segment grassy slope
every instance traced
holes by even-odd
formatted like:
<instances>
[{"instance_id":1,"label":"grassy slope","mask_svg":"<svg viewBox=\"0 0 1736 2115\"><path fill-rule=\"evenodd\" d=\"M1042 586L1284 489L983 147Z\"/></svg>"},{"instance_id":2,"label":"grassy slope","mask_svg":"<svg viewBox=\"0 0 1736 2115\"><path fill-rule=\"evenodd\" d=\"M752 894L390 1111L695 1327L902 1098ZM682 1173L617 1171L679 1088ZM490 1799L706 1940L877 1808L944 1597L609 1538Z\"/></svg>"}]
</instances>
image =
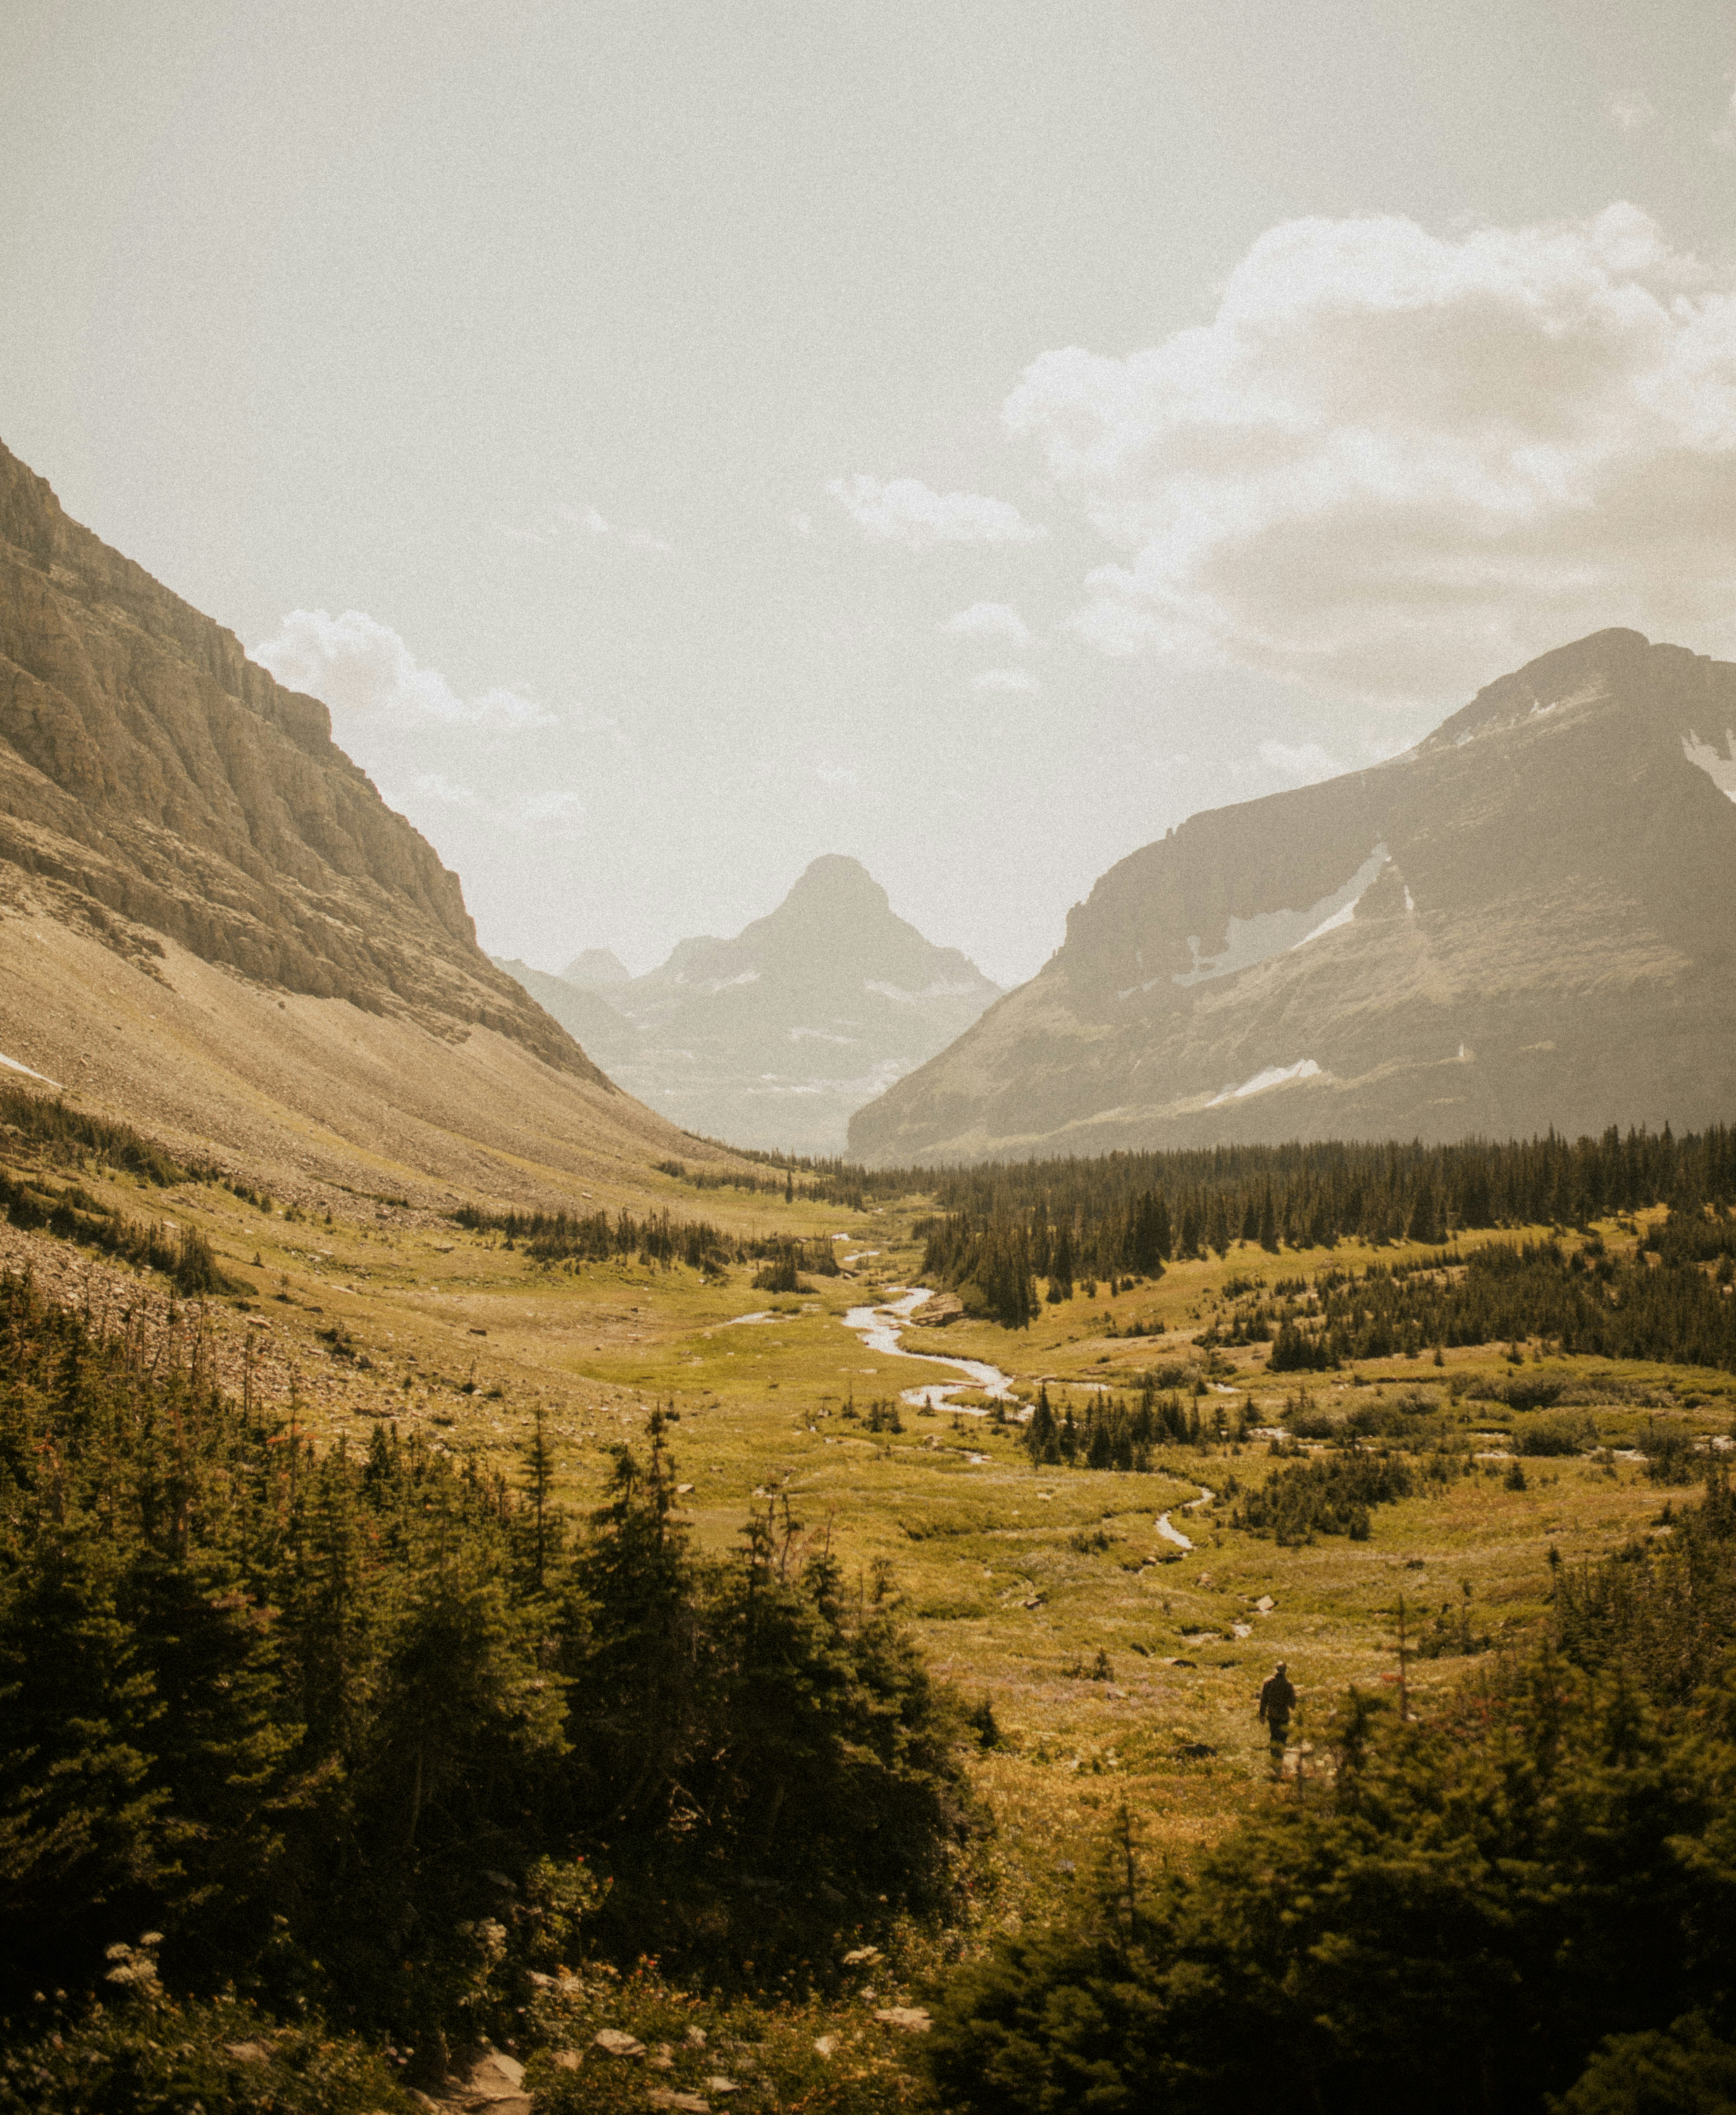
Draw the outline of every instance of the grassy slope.
<instances>
[{"instance_id":1,"label":"grassy slope","mask_svg":"<svg viewBox=\"0 0 1736 2115\"><path fill-rule=\"evenodd\" d=\"M721 1282L634 1265L546 1271L491 1236L467 1233L434 1214L329 1188L269 1213L204 1184L164 1192L87 1168L84 1186L104 1200L199 1226L250 1296L213 1303L205 1316L226 1379L286 1407L315 1435L362 1443L382 1417L454 1447L475 1444L510 1472L539 1406L559 1452L561 1496L576 1509L594 1499L614 1443L638 1434L652 1399L674 1402L678 1464L701 1540L726 1548L758 1494L774 1494L864 1578L877 1558L890 1560L936 1669L992 1698L1008 1744L982 1758L980 1778L1003 1818L1001 1858L1027 1908L1062 1877L1106 1809L1125 1797L1160 1838L1179 1847L1215 1833L1266 1783L1266 1753L1253 1707L1259 1680L1281 1656L1303 1692L1303 1737L1346 1681L1388 1682L1396 1672L1394 1614L1401 1592L1417 1617L1458 1600L1468 1579L1479 1630L1522 1624L1540 1613L1550 1546L1570 1561L1610 1548L1655 1518L1662 1495L1634 1464L1533 1461L1524 1492L1508 1491L1495 1461L1435 1496L1376 1511L1369 1542L1329 1538L1297 1549L1214 1525L1211 1507L1174 1516L1198 1547L1179 1555L1156 1533L1158 1511L1267 1471L1266 1449L1162 1450L1150 1476L1033 1469L1014 1434L977 1419L904 1410L905 1431L873 1434L845 1414L937 1372L868 1351L841 1317L881 1287L916 1281L915 1200L865 1213L657 1178L673 1212L745 1230L851 1235L840 1253L880 1252L798 1298L755 1293L746 1267ZM1227 1260L1173 1266L1161 1284L1046 1308L1028 1333L967 1323L906 1340L1001 1365L1024 1387L1132 1375L1182 1354L1227 1277L1304 1275L1328 1257L1233 1250ZM1573 1363L1611 1400L1593 1411L1601 1437L1619 1446L1652 1414L1707 1432L1729 1430L1736 1378L1599 1360ZM142 1299L162 1325L163 1282L0 1227L0 1258L22 1259L111 1315ZM1361 1384L1430 1386L1460 1368L1495 1377L1502 1347L1481 1352L1367 1362ZM1255 1354L1239 1351L1225 1385L1250 1389L1262 1422L1281 1423L1292 1377L1265 1377ZM1108 1315L1166 1324L1165 1337L1106 1337ZM1308 1377L1317 1403L1349 1394L1351 1376ZM1462 1662L1413 1663L1413 1686L1454 1678ZM1465 1406L1467 1428L1496 1433L1490 1405ZM1348 1243L1330 1261L1367 1260ZM1090 1678L1101 1649L1113 1673Z\"/></svg>"}]
</instances>

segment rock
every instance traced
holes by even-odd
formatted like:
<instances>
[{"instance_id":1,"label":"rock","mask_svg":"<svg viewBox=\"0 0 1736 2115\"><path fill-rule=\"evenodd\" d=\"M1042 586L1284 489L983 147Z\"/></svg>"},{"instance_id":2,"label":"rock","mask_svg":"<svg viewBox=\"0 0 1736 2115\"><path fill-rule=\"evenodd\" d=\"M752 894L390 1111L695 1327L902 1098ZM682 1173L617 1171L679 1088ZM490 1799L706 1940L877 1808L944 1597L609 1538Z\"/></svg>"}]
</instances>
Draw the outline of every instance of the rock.
<instances>
[{"instance_id":1,"label":"rock","mask_svg":"<svg viewBox=\"0 0 1736 2115\"><path fill-rule=\"evenodd\" d=\"M66 891L82 927L131 959L162 954L155 934L259 984L413 1021L439 1037L492 1027L559 1069L602 1085L602 1076L566 1034L479 949L456 876L331 738L329 711L315 699L282 686L225 631L66 516L47 484L0 446L0 859Z\"/></svg>"},{"instance_id":2,"label":"rock","mask_svg":"<svg viewBox=\"0 0 1736 2115\"><path fill-rule=\"evenodd\" d=\"M652 2067L666 2071L674 2068L674 2056L672 2045L665 2043L658 2044L651 2059Z\"/></svg>"},{"instance_id":3,"label":"rock","mask_svg":"<svg viewBox=\"0 0 1736 2115\"><path fill-rule=\"evenodd\" d=\"M912 1312L909 1321L916 1326L944 1327L964 1318L964 1310L962 1302L955 1294L946 1292L934 1295Z\"/></svg>"},{"instance_id":4,"label":"rock","mask_svg":"<svg viewBox=\"0 0 1736 2115\"><path fill-rule=\"evenodd\" d=\"M707 2046L708 2038L706 2030L696 2026L689 2026L684 2037L685 2046L703 2051Z\"/></svg>"},{"instance_id":5,"label":"rock","mask_svg":"<svg viewBox=\"0 0 1736 2115\"><path fill-rule=\"evenodd\" d=\"M1213 1589L1216 1583L1214 1576L1208 1572L1200 1574L1197 1581L1198 1586L1202 1589Z\"/></svg>"},{"instance_id":6,"label":"rock","mask_svg":"<svg viewBox=\"0 0 1736 2115\"><path fill-rule=\"evenodd\" d=\"M842 1966L854 1966L869 1963L880 1958L880 1949L870 1945L850 1950L842 1957Z\"/></svg>"},{"instance_id":7,"label":"rock","mask_svg":"<svg viewBox=\"0 0 1736 2115\"><path fill-rule=\"evenodd\" d=\"M1273 1598L1268 1595L1262 1595L1253 1603L1257 1612L1262 1615L1269 1615L1276 1611L1276 1604Z\"/></svg>"},{"instance_id":8,"label":"rock","mask_svg":"<svg viewBox=\"0 0 1736 2115\"><path fill-rule=\"evenodd\" d=\"M636 2059L645 2056L645 2044L630 2034L613 2028L603 2028L594 2035L593 2045L611 2057L623 2059Z\"/></svg>"},{"instance_id":9,"label":"rock","mask_svg":"<svg viewBox=\"0 0 1736 2115\"><path fill-rule=\"evenodd\" d=\"M877 2008L874 2013L875 2021L900 2031L909 2033L926 2033L931 2030L932 2021L929 2012L923 2007L895 2005Z\"/></svg>"},{"instance_id":10,"label":"rock","mask_svg":"<svg viewBox=\"0 0 1736 2115\"><path fill-rule=\"evenodd\" d=\"M648 2104L654 2108L684 2111L685 2115L711 2115L710 2104L699 2094L668 2088L651 2088L647 2094Z\"/></svg>"},{"instance_id":11,"label":"rock","mask_svg":"<svg viewBox=\"0 0 1736 2115\"><path fill-rule=\"evenodd\" d=\"M269 2052L263 2043L253 2040L227 2043L222 2045L226 2054L236 2062L249 2063L265 2062L269 2061Z\"/></svg>"},{"instance_id":12,"label":"rock","mask_svg":"<svg viewBox=\"0 0 1736 2115\"><path fill-rule=\"evenodd\" d=\"M581 2053L570 2049L565 2049L557 2053L552 2060L557 2067L566 2071L577 2071L581 2068L583 2059Z\"/></svg>"},{"instance_id":13,"label":"rock","mask_svg":"<svg viewBox=\"0 0 1736 2115\"><path fill-rule=\"evenodd\" d=\"M497 2051L490 2051L474 2065L464 2090L471 2099L484 2102L497 2101L522 2094L524 2065L511 2056Z\"/></svg>"},{"instance_id":14,"label":"rock","mask_svg":"<svg viewBox=\"0 0 1736 2115\"><path fill-rule=\"evenodd\" d=\"M743 2090L740 2083L723 2075L712 2075L705 2081L708 2090L720 2096L735 2094Z\"/></svg>"},{"instance_id":15,"label":"rock","mask_svg":"<svg viewBox=\"0 0 1736 2115\"><path fill-rule=\"evenodd\" d=\"M829 2033L815 2038L813 2045L816 2052L827 2060L831 2057L836 2046L836 2038Z\"/></svg>"}]
</instances>

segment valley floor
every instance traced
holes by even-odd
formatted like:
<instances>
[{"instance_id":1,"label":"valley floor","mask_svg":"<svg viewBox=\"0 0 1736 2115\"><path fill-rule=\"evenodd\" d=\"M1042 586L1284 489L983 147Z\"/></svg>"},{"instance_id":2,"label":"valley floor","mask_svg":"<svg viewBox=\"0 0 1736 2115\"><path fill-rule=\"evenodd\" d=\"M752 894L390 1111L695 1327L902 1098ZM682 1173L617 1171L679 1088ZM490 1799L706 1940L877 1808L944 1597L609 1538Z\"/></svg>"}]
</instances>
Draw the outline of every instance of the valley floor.
<instances>
[{"instance_id":1,"label":"valley floor","mask_svg":"<svg viewBox=\"0 0 1736 2115\"><path fill-rule=\"evenodd\" d=\"M1479 1391L1512 1369L1503 1347L1377 1360L1331 1375L1269 1375L1263 1346L1201 1351L1194 1342L1227 1304L1225 1286L1367 1263L1358 1245L1271 1258L1249 1244L1120 1291L1047 1305L1024 1332L970 1321L904 1333L905 1348L989 1362L1011 1379L1012 1417L968 1390L954 1408L898 1400L946 1374L868 1349L845 1314L920 1283L919 1198L859 1210L666 1181L673 1215L834 1246L845 1267L787 1296L754 1291L751 1264L710 1279L680 1265L542 1265L497 1233L471 1232L433 1212L331 1187L264 1209L207 1181L153 1191L92 1163L78 1178L98 1202L199 1230L240 1295L176 1303L161 1278L0 1224L0 1267L33 1269L44 1284L112 1324L126 1314L165 1346L204 1333L223 1383L323 1441L362 1445L382 1420L456 1453L472 1448L515 1479L538 1411L557 1458L557 1496L576 1512L596 1503L616 1446L639 1441L653 1403L670 1409L682 1495L702 1543L721 1549L769 1500L864 1584L887 1564L935 1670L992 1704L1001 1738L974 1766L1001 1823L992 1918L1031 1916L1070 1876L1124 1801L1150 1840L1179 1849L1212 1837L1251 1802L1276 1795L1255 1696L1276 1660L1286 1660L1303 1699L1286 1768L1324 1767L1331 1705L1350 1682L1390 1692L1398 1683L1400 1599L1411 1642L1440 1614L1499 1647L1543 1614L1551 1552L1572 1566L1652 1530L1668 1493L1625 1449L1665 1422L1702 1438L1730 1433L1736 1377L1603 1360L1550 1360L1593 1418L1603 1452L1526 1460L1523 1489L1508 1488L1516 1418ZM1057 1414L1099 1388L1131 1397L1150 1368L1168 1385L1185 1369L1206 1425L1283 1432L1306 1391L1313 1412L1425 1390L1475 1458L1473 1473L1424 1487L1440 1493L1375 1508L1367 1540L1331 1534L1294 1547L1229 1525L1233 1498L1274 1469L1269 1437L1157 1447L1149 1474L1033 1466L1017 1412L1043 1385ZM1411 1695L1463 1677L1463 1658L1408 1659Z\"/></svg>"}]
</instances>

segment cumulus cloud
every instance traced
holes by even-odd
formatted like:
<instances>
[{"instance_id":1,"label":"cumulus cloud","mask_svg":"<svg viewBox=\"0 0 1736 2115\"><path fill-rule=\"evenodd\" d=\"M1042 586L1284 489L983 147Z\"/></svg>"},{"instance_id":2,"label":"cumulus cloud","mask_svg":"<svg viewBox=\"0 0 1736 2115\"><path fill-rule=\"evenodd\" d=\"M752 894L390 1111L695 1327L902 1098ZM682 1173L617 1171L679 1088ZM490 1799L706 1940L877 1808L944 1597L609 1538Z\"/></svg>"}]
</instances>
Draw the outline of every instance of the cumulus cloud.
<instances>
[{"instance_id":1,"label":"cumulus cloud","mask_svg":"<svg viewBox=\"0 0 1736 2115\"><path fill-rule=\"evenodd\" d=\"M972 689L978 693L1033 694L1040 689L1038 679L1030 670L1021 667L996 667L983 671L972 679Z\"/></svg>"},{"instance_id":2,"label":"cumulus cloud","mask_svg":"<svg viewBox=\"0 0 1736 2115\"><path fill-rule=\"evenodd\" d=\"M1006 428L1040 447L1054 484L1122 555L1090 575L1073 628L1106 654L1161 649L1200 664L1245 666L1375 697L1439 700L1572 636L1618 622L1719 649L1734 642L1728 525L1736 516L1736 269L1711 270L1676 251L1638 209L1619 204L1587 222L1437 236L1401 218L1296 221L1270 230L1231 273L1214 319L1125 358L1057 350L1033 362L1004 406Z\"/></svg>"},{"instance_id":3,"label":"cumulus cloud","mask_svg":"<svg viewBox=\"0 0 1736 2115\"><path fill-rule=\"evenodd\" d=\"M536 701L510 689L492 688L470 700L460 699L438 671L419 667L396 631L355 609L335 617L323 610L295 610L284 618L277 635L253 649L252 658L286 687L318 697L339 717L367 723L433 724L506 731L553 725L556 718Z\"/></svg>"},{"instance_id":4,"label":"cumulus cloud","mask_svg":"<svg viewBox=\"0 0 1736 2115\"><path fill-rule=\"evenodd\" d=\"M827 488L871 540L901 544L921 551L942 544L1025 544L1047 536L1047 528L1026 521L1015 504L992 498L962 493L937 493L917 479L906 478L885 481L864 475L831 481Z\"/></svg>"},{"instance_id":5,"label":"cumulus cloud","mask_svg":"<svg viewBox=\"0 0 1736 2115\"><path fill-rule=\"evenodd\" d=\"M1003 640L1020 652L1029 649L1033 637L1017 609L1006 603L980 601L946 619L938 628L945 634L972 639Z\"/></svg>"}]
</instances>

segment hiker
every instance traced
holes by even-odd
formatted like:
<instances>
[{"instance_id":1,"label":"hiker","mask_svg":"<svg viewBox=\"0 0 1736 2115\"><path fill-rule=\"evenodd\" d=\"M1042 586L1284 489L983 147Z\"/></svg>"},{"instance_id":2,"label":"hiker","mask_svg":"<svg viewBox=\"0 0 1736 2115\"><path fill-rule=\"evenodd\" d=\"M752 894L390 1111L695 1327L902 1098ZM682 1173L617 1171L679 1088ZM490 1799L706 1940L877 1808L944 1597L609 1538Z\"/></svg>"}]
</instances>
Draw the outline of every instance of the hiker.
<instances>
[{"instance_id":1,"label":"hiker","mask_svg":"<svg viewBox=\"0 0 1736 2115\"><path fill-rule=\"evenodd\" d=\"M1258 1717L1267 1723L1273 1755L1280 1759L1285 1746L1289 1719L1297 1701L1297 1692L1288 1677L1286 1663L1277 1663L1273 1674L1263 1683L1258 1695Z\"/></svg>"}]
</instances>

